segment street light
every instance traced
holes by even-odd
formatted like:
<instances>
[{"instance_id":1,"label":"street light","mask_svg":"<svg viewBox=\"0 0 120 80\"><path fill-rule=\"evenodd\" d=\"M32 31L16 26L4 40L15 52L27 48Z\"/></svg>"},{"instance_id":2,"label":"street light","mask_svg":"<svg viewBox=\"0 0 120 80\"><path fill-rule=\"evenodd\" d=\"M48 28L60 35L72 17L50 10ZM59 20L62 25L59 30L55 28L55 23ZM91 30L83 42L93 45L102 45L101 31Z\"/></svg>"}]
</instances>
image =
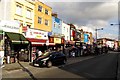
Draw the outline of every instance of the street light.
<instances>
[{"instance_id":1,"label":"street light","mask_svg":"<svg viewBox=\"0 0 120 80\"><path fill-rule=\"evenodd\" d=\"M110 24L111 26L118 25L119 26L118 29L119 27L118 39L119 41L120 39L120 24L112 24L114 23Z\"/></svg>"},{"instance_id":2,"label":"street light","mask_svg":"<svg viewBox=\"0 0 120 80\"><path fill-rule=\"evenodd\" d=\"M97 31L99 30L103 30L103 28L99 28L101 29L95 29L96 33L96 44L97 42Z\"/></svg>"}]
</instances>

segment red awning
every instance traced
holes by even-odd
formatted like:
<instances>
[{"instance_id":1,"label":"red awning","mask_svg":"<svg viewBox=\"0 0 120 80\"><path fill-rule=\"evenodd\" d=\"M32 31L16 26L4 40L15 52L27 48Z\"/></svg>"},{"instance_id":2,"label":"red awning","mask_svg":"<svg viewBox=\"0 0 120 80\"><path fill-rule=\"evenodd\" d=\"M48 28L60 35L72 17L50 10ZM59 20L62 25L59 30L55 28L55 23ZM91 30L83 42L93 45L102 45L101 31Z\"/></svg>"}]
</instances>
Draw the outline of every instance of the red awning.
<instances>
[{"instance_id":1,"label":"red awning","mask_svg":"<svg viewBox=\"0 0 120 80\"><path fill-rule=\"evenodd\" d=\"M27 38L31 43L31 44L35 46L39 46L40 44L40 46L46 44L46 41L48 40L39 39L31 38Z\"/></svg>"}]
</instances>

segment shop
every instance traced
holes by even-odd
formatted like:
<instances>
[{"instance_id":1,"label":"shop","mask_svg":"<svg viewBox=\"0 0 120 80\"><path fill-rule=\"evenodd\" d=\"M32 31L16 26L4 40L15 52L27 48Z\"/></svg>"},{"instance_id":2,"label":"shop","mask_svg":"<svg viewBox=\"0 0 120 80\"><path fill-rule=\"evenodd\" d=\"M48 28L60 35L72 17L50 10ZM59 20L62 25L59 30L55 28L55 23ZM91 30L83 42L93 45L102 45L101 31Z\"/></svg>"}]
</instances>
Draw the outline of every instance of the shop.
<instances>
[{"instance_id":1,"label":"shop","mask_svg":"<svg viewBox=\"0 0 120 80\"><path fill-rule=\"evenodd\" d=\"M4 54L4 36L3 38L4 33L1 29L0 32L0 66L4 65L3 64Z\"/></svg>"},{"instance_id":2,"label":"shop","mask_svg":"<svg viewBox=\"0 0 120 80\"><path fill-rule=\"evenodd\" d=\"M30 61L33 61L36 57L37 50L38 51L45 52L43 51L47 50L46 42L48 39L48 35L47 37L48 33L48 32L36 29L31 28L27 28L26 33L24 32L26 34L24 34L28 41L29 40L31 43L31 48L30 49L31 53L30 58L31 56Z\"/></svg>"},{"instance_id":3,"label":"shop","mask_svg":"<svg viewBox=\"0 0 120 80\"><path fill-rule=\"evenodd\" d=\"M0 29L3 31L1 36L2 38L1 44L4 44L0 46L2 47L1 48L4 52L3 51L4 55L4 63L13 63L20 60L21 61L29 61L29 52L30 54L29 49L29 44L30 44L28 40L21 34L19 32L20 27L20 23L16 21L12 20L14 21L9 21L3 20L1 21L0 22Z\"/></svg>"},{"instance_id":4,"label":"shop","mask_svg":"<svg viewBox=\"0 0 120 80\"><path fill-rule=\"evenodd\" d=\"M7 64L8 63L15 63L17 61L29 61L30 59L29 60L30 54L30 50L29 52L30 44L29 42L22 34L9 32L5 32L5 38L4 36L5 42L5 46L4 44L5 50L5 55Z\"/></svg>"},{"instance_id":5,"label":"shop","mask_svg":"<svg viewBox=\"0 0 120 80\"><path fill-rule=\"evenodd\" d=\"M46 44L49 50L50 47L51 50L55 50L55 48L54 37L50 37L49 35L48 40L46 43Z\"/></svg>"}]
</instances>

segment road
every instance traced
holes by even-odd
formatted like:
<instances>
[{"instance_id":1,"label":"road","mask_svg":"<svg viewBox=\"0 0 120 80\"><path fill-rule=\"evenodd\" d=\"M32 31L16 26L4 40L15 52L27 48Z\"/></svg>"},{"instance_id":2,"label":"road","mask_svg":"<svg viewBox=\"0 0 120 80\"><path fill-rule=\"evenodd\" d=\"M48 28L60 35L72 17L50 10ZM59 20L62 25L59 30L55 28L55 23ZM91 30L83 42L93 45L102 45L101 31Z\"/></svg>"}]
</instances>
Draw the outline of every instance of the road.
<instances>
[{"instance_id":1,"label":"road","mask_svg":"<svg viewBox=\"0 0 120 80\"><path fill-rule=\"evenodd\" d=\"M10 74L6 76L9 78L30 78L34 79L43 78L72 78L76 79L78 78L87 80L89 79L91 80L96 79L113 80L117 80L120 76L120 55L117 53L110 53L108 54L104 54L96 56L93 58L88 59L84 60L82 60L78 58L72 60L65 65L63 66L61 66L49 68L44 67L44 68L35 67L31 67L27 69L26 69L23 71L19 71L19 73L19 75L15 73L18 73L18 72L13 72Z\"/></svg>"}]
</instances>

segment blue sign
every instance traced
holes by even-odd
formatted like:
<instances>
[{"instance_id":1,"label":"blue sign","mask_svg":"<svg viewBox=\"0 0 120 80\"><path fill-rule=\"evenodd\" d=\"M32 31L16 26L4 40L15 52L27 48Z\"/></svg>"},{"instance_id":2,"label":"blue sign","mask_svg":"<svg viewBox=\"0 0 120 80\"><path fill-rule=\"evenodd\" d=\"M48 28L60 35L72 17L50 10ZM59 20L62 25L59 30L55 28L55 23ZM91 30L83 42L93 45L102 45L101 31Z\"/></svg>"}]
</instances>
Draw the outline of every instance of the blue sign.
<instances>
[{"instance_id":1,"label":"blue sign","mask_svg":"<svg viewBox=\"0 0 120 80\"><path fill-rule=\"evenodd\" d=\"M84 34L84 41L85 43L88 42L88 34Z\"/></svg>"},{"instance_id":2,"label":"blue sign","mask_svg":"<svg viewBox=\"0 0 120 80\"><path fill-rule=\"evenodd\" d=\"M48 32L48 36L51 36L52 34L52 32Z\"/></svg>"},{"instance_id":3,"label":"blue sign","mask_svg":"<svg viewBox=\"0 0 120 80\"><path fill-rule=\"evenodd\" d=\"M55 22L60 23L60 19L56 18L55 17Z\"/></svg>"}]
</instances>

